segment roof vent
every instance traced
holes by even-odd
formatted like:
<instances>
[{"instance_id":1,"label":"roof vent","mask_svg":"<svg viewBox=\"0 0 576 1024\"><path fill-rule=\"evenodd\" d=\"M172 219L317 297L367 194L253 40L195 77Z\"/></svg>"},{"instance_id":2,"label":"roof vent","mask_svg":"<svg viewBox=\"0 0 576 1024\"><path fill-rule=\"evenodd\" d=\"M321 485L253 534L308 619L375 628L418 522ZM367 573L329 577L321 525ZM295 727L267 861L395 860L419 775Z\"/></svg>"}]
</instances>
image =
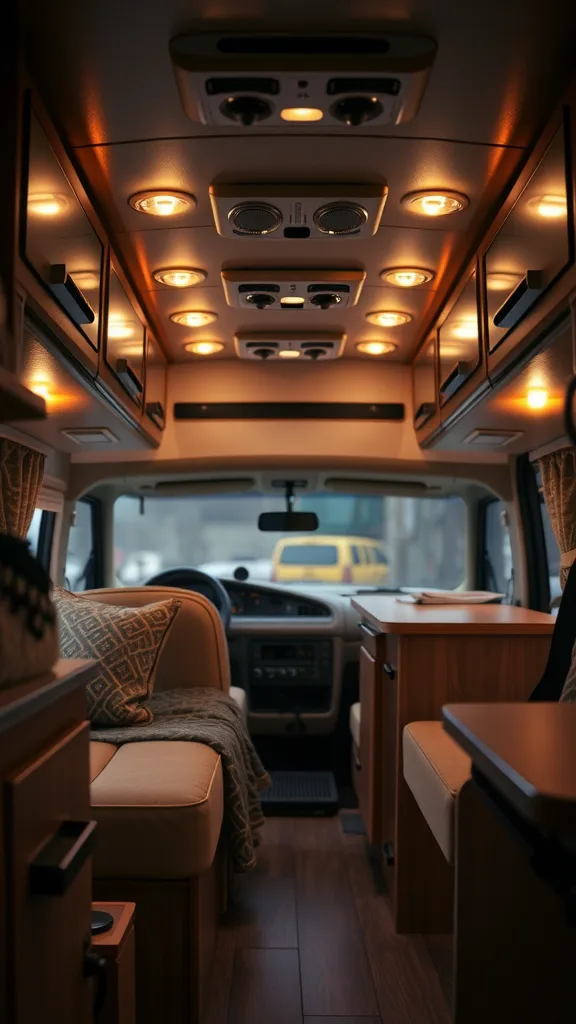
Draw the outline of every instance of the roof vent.
<instances>
[{"instance_id":1,"label":"roof vent","mask_svg":"<svg viewBox=\"0 0 576 1024\"><path fill-rule=\"evenodd\" d=\"M463 441L463 443L484 449L488 448L503 447L523 436L525 432L517 430L502 430L474 429Z\"/></svg>"},{"instance_id":2,"label":"roof vent","mask_svg":"<svg viewBox=\"0 0 576 1024\"><path fill-rule=\"evenodd\" d=\"M76 428L62 429L60 432L70 440L79 445L92 445L115 444L120 441L113 432L107 428L94 428Z\"/></svg>"}]
</instances>

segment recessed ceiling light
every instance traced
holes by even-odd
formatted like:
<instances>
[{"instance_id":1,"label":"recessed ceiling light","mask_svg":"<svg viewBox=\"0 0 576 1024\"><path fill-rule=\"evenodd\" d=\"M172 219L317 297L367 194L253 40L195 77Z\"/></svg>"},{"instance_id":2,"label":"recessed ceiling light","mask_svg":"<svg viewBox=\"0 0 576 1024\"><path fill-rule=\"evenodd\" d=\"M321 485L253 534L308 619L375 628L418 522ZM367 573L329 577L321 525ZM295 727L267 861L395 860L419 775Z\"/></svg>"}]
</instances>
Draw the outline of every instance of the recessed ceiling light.
<instances>
[{"instance_id":1,"label":"recessed ceiling light","mask_svg":"<svg viewBox=\"0 0 576 1024\"><path fill-rule=\"evenodd\" d=\"M292 306L296 307L303 306L305 301L304 297L290 295L288 296L283 296L280 301L281 306Z\"/></svg>"},{"instance_id":2,"label":"recessed ceiling light","mask_svg":"<svg viewBox=\"0 0 576 1024\"><path fill-rule=\"evenodd\" d=\"M191 287L203 282L206 278L206 272L198 269L180 268L175 268L159 269L152 274L155 280L170 287L178 288Z\"/></svg>"},{"instance_id":3,"label":"recessed ceiling light","mask_svg":"<svg viewBox=\"0 0 576 1024\"><path fill-rule=\"evenodd\" d=\"M118 340L132 338L136 331L138 326L136 323L111 316L108 320L107 333L109 339Z\"/></svg>"},{"instance_id":4,"label":"recessed ceiling light","mask_svg":"<svg viewBox=\"0 0 576 1024\"><path fill-rule=\"evenodd\" d=\"M542 195L544 196L535 197L529 201L528 206L531 211L538 216L545 219L558 219L566 217L567 211L567 201L565 196L557 195Z\"/></svg>"},{"instance_id":5,"label":"recessed ceiling light","mask_svg":"<svg viewBox=\"0 0 576 1024\"><path fill-rule=\"evenodd\" d=\"M202 327L214 322L217 318L217 314L213 312L199 311L181 311L171 315L170 320L175 323L188 327L197 328Z\"/></svg>"},{"instance_id":6,"label":"recessed ceiling light","mask_svg":"<svg viewBox=\"0 0 576 1024\"><path fill-rule=\"evenodd\" d=\"M528 406L533 409L540 409L545 408L548 402L548 390L541 387L535 387L533 388L529 388L527 393L526 400Z\"/></svg>"},{"instance_id":7,"label":"recessed ceiling light","mask_svg":"<svg viewBox=\"0 0 576 1024\"><path fill-rule=\"evenodd\" d=\"M358 342L355 347L360 352L372 356L378 356L388 354L396 350L396 345L391 342L375 341Z\"/></svg>"},{"instance_id":8,"label":"recessed ceiling light","mask_svg":"<svg viewBox=\"0 0 576 1024\"><path fill-rule=\"evenodd\" d=\"M322 120L324 115L322 110L318 108L308 107L295 107L291 108L285 108L281 110L280 115L283 120L289 122L316 122Z\"/></svg>"},{"instance_id":9,"label":"recessed ceiling light","mask_svg":"<svg viewBox=\"0 0 576 1024\"><path fill-rule=\"evenodd\" d=\"M433 217L443 216L463 211L469 204L469 200L465 195L454 191L438 190L427 190L408 193L402 198L401 203L408 211L415 214Z\"/></svg>"},{"instance_id":10,"label":"recessed ceiling light","mask_svg":"<svg viewBox=\"0 0 576 1024\"><path fill-rule=\"evenodd\" d=\"M27 207L29 212L36 215L49 217L56 216L64 212L69 207L69 201L65 195L54 193L45 193L43 194L32 194L28 196Z\"/></svg>"},{"instance_id":11,"label":"recessed ceiling light","mask_svg":"<svg viewBox=\"0 0 576 1024\"><path fill-rule=\"evenodd\" d=\"M283 349L278 351L279 358L288 359L294 359L300 357L300 351L298 350L287 349Z\"/></svg>"},{"instance_id":12,"label":"recessed ceiling light","mask_svg":"<svg viewBox=\"0 0 576 1024\"><path fill-rule=\"evenodd\" d=\"M393 311L374 311L366 314L366 318L369 322L378 326L389 328L406 324L412 321L412 316L408 313Z\"/></svg>"},{"instance_id":13,"label":"recessed ceiling light","mask_svg":"<svg viewBox=\"0 0 576 1024\"><path fill-rule=\"evenodd\" d=\"M93 271L70 271L70 275L73 281L80 290L85 291L93 290L98 288L100 284L100 278L99 274Z\"/></svg>"},{"instance_id":14,"label":"recessed ceiling light","mask_svg":"<svg viewBox=\"0 0 576 1024\"><path fill-rule=\"evenodd\" d=\"M390 284L406 288L417 287L432 280L435 276L432 271L417 268L398 267L383 270L380 275L383 280Z\"/></svg>"},{"instance_id":15,"label":"recessed ceiling light","mask_svg":"<svg viewBox=\"0 0 576 1024\"><path fill-rule=\"evenodd\" d=\"M209 356L218 353L224 349L224 344L218 341L199 341L197 342L189 342L184 345L185 350L194 354L204 356Z\"/></svg>"},{"instance_id":16,"label":"recessed ceiling light","mask_svg":"<svg viewBox=\"0 0 576 1024\"><path fill-rule=\"evenodd\" d=\"M476 319L463 321L452 328L452 336L462 340L475 340L478 336L478 327Z\"/></svg>"},{"instance_id":17,"label":"recessed ceiling light","mask_svg":"<svg viewBox=\"0 0 576 1024\"><path fill-rule=\"evenodd\" d=\"M522 275L508 272L489 272L486 277L487 290L492 291L509 291L515 288L521 279Z\"/></svg>"},{"instance_id":18,"label":"recessed ceiling light","mask_svg":"<svg viewBox=\"0 0 576 1024\"><path fill-rule=\"evenodd\" d=\"M196 200L193 195L176 191L167 190L165 191L145 191L134 194L128 200L130 206L138 212L151 215L164 217L173 216L183 213L188 209L196 207Z\"/></svg>"}]
</instances>

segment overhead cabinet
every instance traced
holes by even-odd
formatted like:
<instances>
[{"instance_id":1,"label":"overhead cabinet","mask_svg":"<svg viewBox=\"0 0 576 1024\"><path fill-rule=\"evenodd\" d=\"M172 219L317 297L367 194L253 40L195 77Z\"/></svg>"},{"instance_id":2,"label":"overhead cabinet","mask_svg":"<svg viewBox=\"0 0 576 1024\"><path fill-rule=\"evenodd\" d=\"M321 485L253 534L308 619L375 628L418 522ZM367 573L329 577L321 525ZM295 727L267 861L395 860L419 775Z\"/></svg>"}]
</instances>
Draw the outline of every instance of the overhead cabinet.
<instances>
[{"instance_id":1,"label":"overhead cabinet","mask_svg":"<svg viewBox=\"0 0 576 1024\"><path fill-rule=\"evenodd\" d=\"M145 326L135 300L118 268L112 264L109 279L109 298L106 323L105 361L114 381L132 401L136 405L142 408L144 397L145 335Z\"/></svg>"},{"instance_id":2,"label":"overhead cabinet","mask_svg":"<svg viewBox=\"0 0 576 1024\"><path fill-rule=\"evenodd\" d=\"M414 428L419 436L429 436L439 424L439 415L437 375L437 334L435 330L432 335L420 350L413 364L413 414Z\"/></svg>"},{"instance_id":3,"label":"overhead cabinet","mask_svg":"<svg viewBox=\"0 0 576 1024\"><path fill-rule=\"evenodd\" d=\"M145 410L147 418L160 430L164 430L166 419L167 391L167 366L163 352L152 334L148 331L147 340L146 373Z\"/></svg>"}]
</instances>

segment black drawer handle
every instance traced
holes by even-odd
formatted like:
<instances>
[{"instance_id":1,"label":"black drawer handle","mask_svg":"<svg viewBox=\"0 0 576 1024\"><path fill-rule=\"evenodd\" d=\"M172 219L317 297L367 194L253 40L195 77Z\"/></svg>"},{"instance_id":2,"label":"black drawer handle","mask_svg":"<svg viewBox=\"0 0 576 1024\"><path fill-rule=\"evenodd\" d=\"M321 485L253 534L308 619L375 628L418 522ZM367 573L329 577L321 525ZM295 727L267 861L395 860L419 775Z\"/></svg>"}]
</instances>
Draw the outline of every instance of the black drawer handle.
<instances>
[{"instance_id":1,"label":"black drawer handle","mask_svg":"<svg viewBox=\"0 0 576 1024\"><path fill-rule=\"evenodd\" d=\"M510 329L515 326L534 302L546 288L546 274L540 270L529 270L505 301L493 317L494 327Z\"/></svg>"},{"instance_id":2,"label":"black drawer handle","mask_svg":"<svg viewBox=\"0 0 576 1024\"><path fill-rule=\"evenodd\" d=\"M165 416L163 404L159 402L148 402L145 407L146 413L149 417L160 429L164 429L165 423Z\"/></svg>"},{"instance_id":3,"label":"black drawer handle","mask_svg":"<svg viewBox=\"0 0 576 1024\"><path fill-rule=\"evenodd\" d=\"M51 289L76 325L93 324L95 320L95 314L91 307L67 270L65 264L52 264L49 269L48 281Z\"/></svg>"},{"instance_id":4,"label":"black drawer handle","mask_svg":"<svg viewBox=\"0 0 576 1024\"><path fill-rule=\"evenodd\" d=\"M436 407L434 402L425 402L420 405L416 411L414 418L414 426L418 429L426 424L436 411Z\"/></svg>"},{"instance_id":5,"label":"black drawer handle","mask_svg":"<svg viewBox=\"0 0 576 1024\"><path fill-rule=\"evenodd\" d=\"M454 367L440 386L440 393L445 398L450 397L465 381L470 375L474 368L473 363L465 361L459 361Z\"/></svg>"},{"instance_id":6,"label":"black drawer handle","mask_svg":"<svg viewBox=\"0 0 576 1024\"><path fill-rule=\"evenodd\" d=\"M115 366L115 370L120 382L126 391L135 399L139 402L143 388L142 384L126 358L117 358Z\"/></svg>"},{"instance_id":7,"label":"black drawer handle","mask_svg":"<svg viewBox=\"0 0 576 1024\"><path fill-rule=\"evenodd\" d=\"M383 669L384 673L388 676L391 681L394 681L396 678L396 667L389 663L383 663Z\"/></svg>"},{"instance_id":8,"label":"black drawer handle","mask_svg":"<svg viewBox=\"0 0 576 1024\"><path fill-rule=\"evenodd\" d=\"M57 831L42 848L29 868L29 878L30 892L35 895L64 895L93 851L96 821L85 822L67 821L62 823Z\"/></svg>"},{"instance_id":9,"label":"black drawer handle","mask_svg":"<svg viewBox=\"0 0 576 1024\"><path fill-rule=\"evenodd\" d=\"M378 632L369 625L363 622L360 622L359 625L360 630L368 636L374 638L378 636Z\"/></svg>"}]
</instances>

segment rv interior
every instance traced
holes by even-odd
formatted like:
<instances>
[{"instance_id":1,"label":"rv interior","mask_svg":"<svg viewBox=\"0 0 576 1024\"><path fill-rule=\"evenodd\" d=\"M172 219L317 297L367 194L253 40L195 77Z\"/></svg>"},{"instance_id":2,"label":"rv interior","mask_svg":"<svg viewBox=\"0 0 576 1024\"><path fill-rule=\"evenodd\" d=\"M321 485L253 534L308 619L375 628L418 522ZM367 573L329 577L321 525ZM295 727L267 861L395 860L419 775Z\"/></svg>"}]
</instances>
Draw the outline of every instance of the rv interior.
<instances>
[{"instance_id":1,"label":"rv interior","mask_svg":"<svg viewBox=\"0 0 576 1024\"><path fill-rule=\"evenodd\" d=\"M563 1024L576 1016L576 663L571 662L576 630L576 440L565 395L576 368L576 10L560 0L410 3L146 1L6 0L0 44L0 284L0 1021L10 1024L481 1024Z\"/></svg>"}]
</instances>

